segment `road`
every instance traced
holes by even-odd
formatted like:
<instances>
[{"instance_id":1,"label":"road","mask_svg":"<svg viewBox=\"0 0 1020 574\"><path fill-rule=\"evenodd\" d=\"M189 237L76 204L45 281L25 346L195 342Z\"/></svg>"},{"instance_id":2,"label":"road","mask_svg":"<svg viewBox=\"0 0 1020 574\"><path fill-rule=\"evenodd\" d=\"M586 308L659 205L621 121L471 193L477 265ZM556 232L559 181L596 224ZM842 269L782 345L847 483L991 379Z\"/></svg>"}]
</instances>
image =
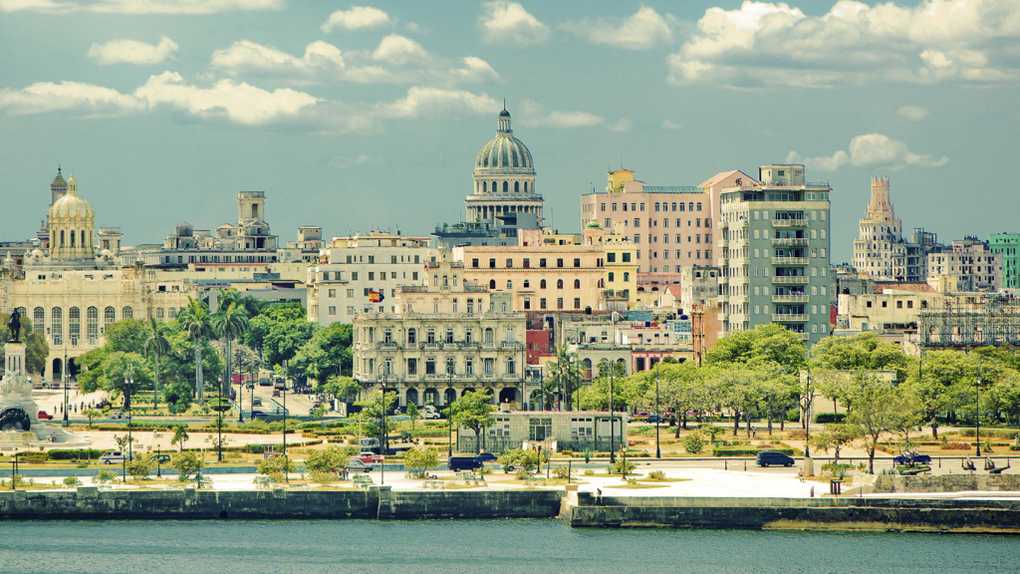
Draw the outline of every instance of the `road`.
<instances>
[{"instance_id":1,"label":"road","mask_svg":"<svg viewBox=\"0 0 1020 574\"><path fill-rule=\"evenodd\" d=\"M255 404L254 410L260 410L269 415L283 414L283 402L282 391L280 396L274 397L274 388L270 386L257 386L254 389L256 401L261 400L261 406ZM286 396L287 410L290 416L308 416L313 405L314 395L299 394L288 391ZM251 405L248 388L244 388L242 398L242 407L246 414L250 411Z\"/></svg>"}]
</instances>

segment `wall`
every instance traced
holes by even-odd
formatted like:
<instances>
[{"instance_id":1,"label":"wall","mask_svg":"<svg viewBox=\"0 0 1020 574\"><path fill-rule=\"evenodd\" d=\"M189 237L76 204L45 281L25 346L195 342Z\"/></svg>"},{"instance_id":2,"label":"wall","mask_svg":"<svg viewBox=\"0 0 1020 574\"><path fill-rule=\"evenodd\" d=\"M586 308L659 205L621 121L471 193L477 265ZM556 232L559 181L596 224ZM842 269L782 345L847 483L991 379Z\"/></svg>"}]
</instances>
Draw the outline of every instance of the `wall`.
<instances>
[{"instance_id":1,"label":"wall","mask_svg":"<svg viewBox=\"0 0 1020 574\"><path fill-rule=\"evenodd\" d=\"M884 493L920 493L974 491L1020 491L1020 475L958 474L949 475L915 476L881 475L877 477L874 491Z\"/></svg>"}]
</instances>

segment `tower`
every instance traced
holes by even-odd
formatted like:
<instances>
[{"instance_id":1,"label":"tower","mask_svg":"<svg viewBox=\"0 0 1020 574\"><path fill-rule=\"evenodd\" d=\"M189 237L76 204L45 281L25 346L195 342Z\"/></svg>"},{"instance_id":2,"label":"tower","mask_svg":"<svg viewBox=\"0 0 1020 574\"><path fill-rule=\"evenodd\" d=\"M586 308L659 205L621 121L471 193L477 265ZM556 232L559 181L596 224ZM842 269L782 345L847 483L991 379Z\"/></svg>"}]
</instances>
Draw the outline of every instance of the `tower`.
<instances>
[{"instance_id":1,"label":"tower","mask_svg":"<svg viewBox=\"0 0 1020 574\"><path fill-rule=\"evenodd\" d=\"M902 221L896 217L891 200L890 189L890 181L888 177L873 177L871 181L870 196L866 214L859 222L858 238L853 241L853 263L858 272L875 280L898 281L909 280L913 274L907 271L907 246L902 236Z\"/></svg>"},{"instance_id":2,"label":"tower","mask_svg":"<svg viewBox=\"0 0 1020 574\"><path fill-rule=\"evenodd\" d=\"M88 202L78 195L76 180L72 175L67 182L66 192L50 206L48 217L50 244L50 257L57 260L85 259L94 257L94 211Z\"/></svg>"}]
</instances>

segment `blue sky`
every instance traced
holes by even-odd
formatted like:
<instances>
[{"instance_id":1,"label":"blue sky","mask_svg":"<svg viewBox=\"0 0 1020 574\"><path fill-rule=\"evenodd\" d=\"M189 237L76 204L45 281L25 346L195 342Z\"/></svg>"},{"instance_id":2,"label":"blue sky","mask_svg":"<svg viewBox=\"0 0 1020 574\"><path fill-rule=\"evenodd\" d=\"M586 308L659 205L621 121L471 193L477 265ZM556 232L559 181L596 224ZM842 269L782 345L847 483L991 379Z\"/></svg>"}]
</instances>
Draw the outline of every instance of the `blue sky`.
<instances>
[{"instance_id":1,"label":"blue sky","mask_svg":"<svg viewBox=\"0 0 1020 574\"><path fill-rule=\"evenodd\" d=\"M94 204L101 225L121 225L128 244L158 241L182 220L204 228L235 219L233 194L240 189L266 189L270 222L283 239L292 239L297 224L321 224L328 235L382 228L425 234L438 222L460 220L475 152L495 132L495 114L506 97L517 134L531 147L552 224L564 231L578 229L579 194L604 184L606 169L625 164L653 184L696 184L718 171L792 159L808 163L809 177L833 183L833 256L846 259L873 175L891 176L894 204L906 227L925 226L945 239L1017 229L1020 196L1001 174L1015 162L1020 113L1020 3L1015 0L953 0L872 4L851 1L749 2L359 2L272 0L0 0L0 239L16 239L32 234L44 214L50 180L58 163L78 178L80 192Z\"/></svg>"}]
</instances>

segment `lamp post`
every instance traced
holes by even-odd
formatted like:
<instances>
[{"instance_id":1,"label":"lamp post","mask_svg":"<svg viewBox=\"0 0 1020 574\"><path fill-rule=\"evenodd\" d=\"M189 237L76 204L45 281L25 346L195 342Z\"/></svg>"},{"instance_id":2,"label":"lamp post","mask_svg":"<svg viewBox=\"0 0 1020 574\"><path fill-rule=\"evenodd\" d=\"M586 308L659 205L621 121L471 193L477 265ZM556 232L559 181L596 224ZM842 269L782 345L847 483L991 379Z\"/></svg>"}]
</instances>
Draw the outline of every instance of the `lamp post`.
<instances>
[{"instance_id":1,"label":"lamp post","mask_svg":"<svg viewBox=\"0 0 1020 574\"><path fill-rule=\"evenodd\" d=\"M448 431L448 458L452 456L452 403L447 400L447 414L446 412ZM452 389L453 376L451 373L449 376L448 389ZM448 392L445 398L449 397Z\"/></svg>"},{"instance_id":2,"label":"lamp post","mask_svg":"<svg viewBox=\"0 0 1020 574\"><path fill-rule=\"evenodd\" d=\"M239 377L237 402L238 408L238 423L244 423L243 414L243 389L244 383L242 353L239 345L239 347L236 354Z\"/></svg>"},{"instance_id":3,"label":"lamp post","mask_svg":"<svg viewBox=\"0 0 1020 574\"><path fill-rule=\"evenodd\" d=\"M616 462L615 449L615 437L614 402L614 391L613 387L614 377L612 364L608 365L609 377L609 402L610 436L610 463L613 464Z\"/></svg>"},{"instance_id":4,"label":"lamp post","mask_svg":"<svg viewBox=\"0 0 1020 574\"><path fill-rule=\"evenodd\" d=\"M661 418L659 402L660 396L660 377L658 372L656 372L655 381L655 407L656 419L655 423L656 441L656 458L661 460L660 437L660 428Z\"/></svg>"},{"instance_id":5,"label":"lamp post","mask_svg":"<svg viewBox=\"0 0 1020 574\"><path fill-rule=\"evenodd\" d=\"M131 404L129 400L126 405L127 415L128 445L128 460L133 460L133 447L132 424L132 419ZM130 372L128 377L125 380L125 388L129 389L133 387L133 372ZM65 412L66 414L66 407Z\"/></svg>"},{"instance_id":6,"label":"lamp post","mask_svg":"<svg viewBox=\"0 0 1020 574\"><path fill-rule=\"evenodd\" d=\"M68 383L69 373L66 341L65 339L64 350L63 367L62 371L63 393L63 408L62 427L69 427L68 401Z\"/></svg>"},{"instance_id":7,"label":"lamp post","mask_svg":"<svg viewBox=\"0 0 1020 574\"><path fill-rule=\"evenodd\" d=\"M976 434L976 439L975 443L976 449L976 457L981 457L980 428L981 417L980 406L980 391L981 381L979 377L976 381Z\"/></svg>"}]
</instances>

